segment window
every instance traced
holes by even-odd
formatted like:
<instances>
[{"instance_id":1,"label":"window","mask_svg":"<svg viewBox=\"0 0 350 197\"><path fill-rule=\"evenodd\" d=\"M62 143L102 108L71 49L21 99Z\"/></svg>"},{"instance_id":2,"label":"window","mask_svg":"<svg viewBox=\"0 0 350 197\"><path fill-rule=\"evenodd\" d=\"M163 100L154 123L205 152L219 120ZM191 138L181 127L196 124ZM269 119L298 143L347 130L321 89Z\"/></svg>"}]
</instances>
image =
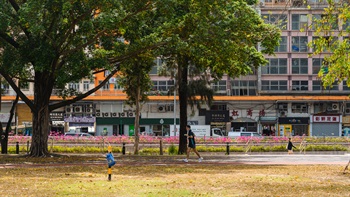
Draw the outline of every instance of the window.
<instances>
[{"instance_id":1,"label":"window","mask_svg":"<svg viewBox=\"0 0 350 197\"><path fill-rule=\"evenodd\" d=\"M161 67L163 63L161 58L158 57L155 61L154 59L154 65L151 70L150 73L151 74L158 74L158 71L160 67Z\"/></svg>"},{"instance_id":2,"label":"window","mask_svg":"<svg viewBox=\"0 0 350 197\"><path fill-rule=\"evenodd\" d=\"M123 88L118 82L118 80L116 80L116 82L114 84L114 89L117 90L123 90Z\"/></svg>"},{"instance_id":3,"label":"window","mask_svg":"<svg viewBox=\"0 0 350 197\"><path fill-rule=\"evenodd\" d=\"M348 86L346 81L343 81L343 90L347 91L350 90L350 88Z\"/></svg>"},{"instance_id":4,"label":"window","mask_svg":"<svg viewBox=\"0 0 350 197\"><path fill-rule=\"evenodd\" d=\"M303 36L299 37L296 36L292 37L291 51L296 52L307 52L307 48L308 40L307 36Z\"/></svg>"},{"instance_id":5,"label":"window","mask_svg":"<svg viewBox=\"0 0 350 197\"><path fill-rule=\"evenodd\" d=\"M308 25L308 18L306 14L293 14L292 17L292 30L298 30L305 29L303 30L307 29Z\"/></svg>"},{"instance_id":6,"label":"window","mask_svg":"<svg viewBox=\"0 0 350 197\"><path fill-rule=\"evenodd\" d=\"M287 52L287 36L282 36L278 47L277 45L275 48L275 52Z\"/></svg>"},{"instance_id":7,"label":"window","mask_svg":"<svg viewBox=\"0 0 350 197\"><path fill-rule=\"evenodd\" d=\"M318 113L326 111L324 109L324 103L314 103L314 113Z\"/></svg>"},{"instance_id":8,"label":"window","mask_svg":"<svg viewBox=\"0 0 350 197\"><path fill-rule=\"evenodd\" d=\"M213 104L210 108L210 110L214 110L223 111L227 110L227 105L225 104Z\"/></svg>"},{"instance_id":9,"label":"window","mask_svg":"<svg viewBox=\"0 0 350 197\"><path fill-rule=\"evenodd\" d=\"M160 91L165 92L169 91L170 88L174 86L174 82L173 80L169 80L167 81L152 81L153 85L153 86L152 90L155 91Z\"/></svg>"},{"instance_id":10,"label":"window","mask_svg":"<svg viewBox=\"0 0 350 197\"><path fill-rule=\"evenodd\" d=\"M338 83L336 82L335 81L332 85L332 87L326 86L328 87L323 87L323 85L321 81L315 81L311 82L313 83L312 87L313 91L326 90L336 90L340 89L338 87Z\"/></svg>"},{"instance_id":11,"label":"window","mask_svg":"<svg viewBox=\"0 0 350 197\"><path fill-rule=\"evenodd\" d=\"M287 59L285 58L272 58L270 59L266 59L270 62L267 65L262 67L262 74L287 74Z\"/></svg>"},{"instance_id":12,"label":"window","mask_svg":"<svg viewBox=\"0 0 350 197\"><path fill-rule=\"evenodd\" d=\"M284 113L287 112L288 108L288 104L286 103L279 103L278 105L278 109L279 113L284 112Z\"/></svg>"},{"instance_id":13,"label":"window","mask_svg":"<svg viewBox=\"0 0 350 197\"><path fill-rule=\"evenodd\" d=\"M313 62L312 65L312 74L318 74L322 66L323 58L313 58L312 61Z\"/></svg>"},{"instance_id":14,"label":"window","mask_svg":"<svg viewBox=\"0 0 350 197\"><path fill-rule=\"evenodd\" d=\"M325 15L321 14L313 14L312 18L313 26L313 30L315 30L317 25L316 25L317 23L316 22L317 20L326 19L330 18ZM337 30L338 28L338 20L336 15L333 16L329 19L330 21L328 22L332 24L331 27L332 30ZM328 25L328 23L325 23L321 25L325 26L323 25ZM331 21L333 20L334 20L336 21Z\"/></svg>"},{"instance_id":15,"label":"window","mask_svg":"<svg viewBox=\"0 0 350 197\"><path fill-rule=\"evenodd\" d=\"M83 89L84 91L88 91L89 89L90 82L88 81L83 81Z\"/></svg>"},{"instance_id":16,"label":"window","mask_svg":"<svg viewBox=\"0 0 350 197\"><path fill-rule=\"evenodd\" d=\"M321 81L312 81L312 90L314 91L318 91L322 90Z\"/></svg>"},{"instance_id":17,"label":"window","mask_svg":"<svg viewBox=\"0 0 350 197\"><path fill-rule=\"evenodd\" d=\"M69 89L73 89L74 90L79 91L80 87L79 83L69 83Z\"/></svg>"},{"instance_id":18,"label":"window","mask_svg":"<svg viewBox=\"0 0 350 197\"><path fill-rule=\"evenodd\" d=\"M292 103L292 113L308 113L308 105L304 103Z\"/></svg>"},{"instance_id":19,"label":"window","mask_svg":"<svg viewBox=\"0 0 350 197\"><path fill-rule=\"evenodd\" d=\"M308 74L308 59L306 58L293 58L292 61L292 74Z\"/></svg>"},{"instance_id":20,"label":"window","mask_svg":"<svg viewBox=\"0 0 350 197\"><path fill-rule=\"evenodd\" d=\"M273 81L263 80L262 83L262 90L268 91L269 90L275 91L280 90L287 90L287 83L286 79L285 81Z\"/></svg>"},{"instance_id":21,"label":"window","mask_svg":"<svg viewBox=\"0 0 350 197\"><path fill-rule=\"evenodd\" d=\"M227 93L226 94L227 89L226 82L225 80L219 80L221 81L213 82L211 84L211 88L214 92L214 93L218 94L222 94L226 95Z\"/></svg>"},{"instance_id":22,"label":"window","mask_svg":"<svg viewBox=\"0 0 350 197\"><path fill-rule=\"evenodd\" d=\"M326 36L322 37L322 38L326 39L322 42L325 42L329 47L333 45L338 39L337 37L333 37ZM312 44L313 46L313 51L317 50L316 49L316 46L315 41L316 43L319 38L320 37L314 37L312 38L313 40ZM324 52L329 52L331 51L327 49L327 46L324 46L323 51Z\"/></svg>"},{"instance_id":23,"label":"window","mask_svg":"<svg viewBox=\"0 0 350 197\"><path fill-rule=\"evenodd\" d=\"M307 91L308 89L308 81L292 81L292 91Z\"/></svg>"},{"instance_id":24,"label":"window","mask_svg":"<svg viewBox=\"0 0 350 197\"><path fill-rule=\"evenodd\" d=\"M231 82L232 90L232 95L236 95L234 96L241 95L256 95L256 87L257 89L256 81L250 80L246 81L233 81Z\"/></svg>"},{"instance_id":25,"label":"window","mask_svg":"<svg viewBox=\"0 0 350 197\"><path fill-rule=\"evenodd\" d=\"M102 90L109 90L110 85L108 81L102 88ZM100 84L103 82L100 80L99 83Z\"/></svg>"},{"instance_id":26,"label":"window","mask_svg":"<svg viewBox=\"0 0 350 197\"><path fill-rule=\"evenodd\" d=\"M287 29L287 15L273 14L263 14L261 15L265 22L265 23L272 24L273 24L279 27L280 29L285 30Z\"/></svg>"}]
</instances>

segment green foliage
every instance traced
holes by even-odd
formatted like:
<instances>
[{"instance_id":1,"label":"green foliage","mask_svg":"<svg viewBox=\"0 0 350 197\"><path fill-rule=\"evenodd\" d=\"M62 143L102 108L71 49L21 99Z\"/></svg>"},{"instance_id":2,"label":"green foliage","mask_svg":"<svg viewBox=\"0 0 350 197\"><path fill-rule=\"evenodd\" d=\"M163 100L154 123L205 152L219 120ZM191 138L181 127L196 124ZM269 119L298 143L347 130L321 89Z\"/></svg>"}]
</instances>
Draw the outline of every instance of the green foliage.
<instances>
[{"instance_id":1,"label":"green foliage","mask_svg":"<svg viewBox=\"0 0 350 197\"><path fill-rule=\"evenodd\" d=\"M178 147L173 144L171 144L168 148L168 154L171 155L176 155L178 152Z\"/></svg>"},{"instance_id":2,"label":"green foliage","mask_svg":"<svg viewBox=\"0 0 350 197\"><path fill-rule=\"evenodd\" d=\"M309 43L309 47L313 48L313 55L324 54L325 55L322 67L323 69L320 70L318 74L322 81L324 87L332 87L336 83L342 83L345 79L347 86L350 86L350 73L348 72L350 69L350 56L348 55L350 52L350 47L349 43L350 41L348 36L350 32L349 19L350 21L350 14L349 3L346 1L339 1L328 0L328 6L324 10L322 14L322 18L316 19L314 21L313 27L315 30L315 36L320 37L311 43ZM339 30L338 23L344 25L340 27L339 33L335 33ZM331 52L331 55L325 54Z\"/></svg>"},{"instance_id":3,"label":"green foliage","mask_svg":"<svg viewBox=\"0 0 350 197\"><path fill-rule=\"evenodd\" d=\"M78 146L77 147L59 146L53 146L52 152L55 153L107 153L107 146L103 149L100 147ZM350 149L345 145L306 145L306 151L350 151ZM252 146L250 152L286 152L286 145L277 145L275 146ZM197 146L197 150L200 152L226 152L226 146ZM160 155L159 148L142 148L139 153L142 155ZM176 155L178 152L178 147L174 145L170 145L165 152L171 155ZM246 146L230 146L230 152L246 152ZM122 148L120 147L112 147L112 153L122 153ZM15 154L16 150L15 146L9 146L8 150L9 154ZM27 152L27 148L24 146L20 146L18 150L22 153ZM51 147L48 148L51 150Z\"/></svg>"}]
</instances>

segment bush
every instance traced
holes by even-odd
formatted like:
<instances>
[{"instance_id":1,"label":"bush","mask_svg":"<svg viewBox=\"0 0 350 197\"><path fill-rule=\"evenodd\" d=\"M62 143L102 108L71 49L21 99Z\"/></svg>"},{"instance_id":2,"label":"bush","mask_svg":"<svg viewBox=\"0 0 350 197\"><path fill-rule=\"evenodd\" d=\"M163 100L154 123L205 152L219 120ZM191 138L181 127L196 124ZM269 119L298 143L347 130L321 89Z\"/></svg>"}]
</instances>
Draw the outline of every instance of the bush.
<instances>
[{"instance_id":1,"label":"bush","mask_svg":"<svg viewBox=\"0 0 350 197\"><path fill-rule=\"evenodd\" d=\"M168 154L171 155L176 155L178 152L178 147L173 144L171 144L168 148Z\"/></svg>"}]
</instances>

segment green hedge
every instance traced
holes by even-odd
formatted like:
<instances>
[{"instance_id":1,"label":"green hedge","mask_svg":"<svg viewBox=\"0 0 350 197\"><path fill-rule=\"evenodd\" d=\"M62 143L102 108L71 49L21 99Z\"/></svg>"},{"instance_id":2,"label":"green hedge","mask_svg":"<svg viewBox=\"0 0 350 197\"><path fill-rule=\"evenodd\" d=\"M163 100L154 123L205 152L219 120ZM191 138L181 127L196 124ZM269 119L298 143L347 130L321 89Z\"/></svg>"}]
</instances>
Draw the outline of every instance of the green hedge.
<instances>
[{"instance_id":1,"label":"green hedge","mask_svg":"<svg viewBox=\"0 0 350 197\"><path fill-rule=\"evenodd\" d=\"M107 153L107 147L102 148L100 147L78 146L73 147L59 146L53 146L52 151L49 145L49 151L56 153ZM286 150L285 145L271 146L251 146L250 149L246 146L235 146L231 145L230 148L230 152L248 152L246 151L253 152L285 152ZM339 145L307 145L306 150L307 152L311 151L350 151L350 147ZM226 152L226 146L198 146L197 149L200 152ZM147 155L151 154L154 155L159 154L159 148L142 148L139 152L140 154ZM178 145L171 145L167 147L169 148L164 148L163 151L164 154L172 155L176 155L178 152ZM122 147L112 147L112 153L122 153ZM16 152L15 146L9 146L8 153L13 154ZM21 145L18 150L22 153L27 152L27 148Z\"/></svg>"}]
</instances>

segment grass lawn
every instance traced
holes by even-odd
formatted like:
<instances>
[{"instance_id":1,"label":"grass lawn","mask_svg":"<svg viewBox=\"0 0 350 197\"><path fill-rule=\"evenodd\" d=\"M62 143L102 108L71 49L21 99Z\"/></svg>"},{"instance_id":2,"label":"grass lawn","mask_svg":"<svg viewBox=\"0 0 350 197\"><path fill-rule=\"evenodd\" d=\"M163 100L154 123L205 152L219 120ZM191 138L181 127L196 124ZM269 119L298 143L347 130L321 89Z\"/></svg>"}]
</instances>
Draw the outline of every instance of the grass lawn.
<instances>
[{"instance_id":1,"label":"grass lawn","mask_svg":"<svg viewBox=\"0 0 350 197\"><path fill-rule=\"evenodd\" d=\"M152 165L148 164L135 166L117 165L113 167L112 181L108 181L107 166L96 165L86 166L49 166L9 168L1 164L8 163L24 163L24 159L32 163L31 159L18 158L14 160L0 157L0 186L1 196L77 196L92 196L96 197L123 196L129 197L136 196L213 196L217 197L226 196L299 196L311 197L315 196L320 197L325 196L329 197L336 196L350 196L350 172L343 174L344 166L336 165L295 165L291 166L243 165L203 165L199 163L189 165L183 164ZM37 163L55 162L56 158L36 160ZM59 158L59 163L67 163L70 159ZM73 161L79 161L76 157Z\"/></svg>"}]
</instances>

